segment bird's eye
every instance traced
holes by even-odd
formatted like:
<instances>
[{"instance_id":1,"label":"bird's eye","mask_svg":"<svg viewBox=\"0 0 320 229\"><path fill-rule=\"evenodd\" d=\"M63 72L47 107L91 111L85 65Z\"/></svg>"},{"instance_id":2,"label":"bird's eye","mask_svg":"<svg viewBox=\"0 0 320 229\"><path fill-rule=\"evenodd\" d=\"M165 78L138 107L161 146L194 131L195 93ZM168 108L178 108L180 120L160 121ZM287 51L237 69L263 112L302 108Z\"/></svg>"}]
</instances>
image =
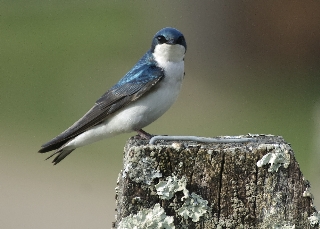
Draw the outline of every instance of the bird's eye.
<instances>
[{"instance_id":1,"label":"bird's eye","mask_svg":"<svg viewBox=\"0 0 320 229\"><path fill-rule=\"evenodd\" d=\"M161 35L157 37L157 41L158 40L160 44L166 43L167 41L165 37Z\"/></svg>"}]
</instances>

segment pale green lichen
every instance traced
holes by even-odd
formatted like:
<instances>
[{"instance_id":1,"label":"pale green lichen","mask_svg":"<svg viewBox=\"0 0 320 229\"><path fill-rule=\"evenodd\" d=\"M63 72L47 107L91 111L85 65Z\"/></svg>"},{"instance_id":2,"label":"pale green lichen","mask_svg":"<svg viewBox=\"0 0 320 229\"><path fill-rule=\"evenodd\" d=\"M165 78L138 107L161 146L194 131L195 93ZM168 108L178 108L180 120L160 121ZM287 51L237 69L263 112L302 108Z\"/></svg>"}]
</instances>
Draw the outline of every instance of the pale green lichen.
<instances>
[{"instance_id":1,"label":"pale green lichen","mask_svg":"<svg viewBox=\"0 0 320 229\"><path fill-rule=\"evenodd\" d=\"M174 175L172 177L170 176L166 178L166 181L160 181L155 187L157 191L157 194L161 197L159 198L168 200L172 198L176 192L182 191L184 195L181 199L182 201L185 197L186 199L189 195L189 191L186 189L187 179L186 177L182 177L181 180Z\"/></svg>"},{"instance_id":2,"label":"pale green lichen","mask_svg":"<svg viewBox=\"0 0 320 229\"><path fill-rule=\"evenodd\" d=\"M309 221L311 226L313 227L317 225L318 225L320 229L320 211L316 212L315 212L309 217L308 218Z\"/></svg>"},{"instance_id":3,"label":"pale green lichen","mask_svg":"<svg viewBox=\"0 0 320 229\"><path fill-rule=\"evenodd\" d=\"M132 215L132 214L122 219L117 228L120 229L145 229L149 228L162 229L174 229L175 227L173 223L174 220L172 216L168 216L166 215L164 210L159 204L155 204L154 208L148 209L143 209L136 214Z\"/></svg>"},{"instance_id":4,"label":"pale green lichen","mask_svg":"<svg viewBox=\"0 0 320 229\"><path fill-rule=\"evenodd\" d=\"M156 168L157 166L157 162L155 158L147 157L143 157L145 158L140 158L137 160L133 160L127 163L123 172L122 177L124 178L128 176L130 179L137 183L144 183L148 185L152 183L153 179L162 177L162 175L160 171Z\"/></svg>"},{"instance_id":5,"label":"pale green lichen","mask_svg":"<svg viewBox=\"0 0 320 229\"><path fill-rule=\"evenodd\" d=\"M208 202L207 200L202 199L202 197L194 193L190 193L192 194L187 198L186 198L185 202L182 206L182 207L177 210L178 214L187 219L188 217L192 219L193 222L198 222L201 216L202 216L207 213L209 207L207 206Z\"/></svg>"},{"instance_id":6,"label":"pale green lichen","mask_svg":"<svg viewBox=\"0 0 320 229\"><path fill-rule=\"evenodd\" d=\"M290 163L290 157L289 150L291 149L289 145L285 144L260 144L257 149L259 150L264 149L268 150L266 151L272 151L264 155L257 163L257 167L261 167L264 165L270 164L270 166L268 170L270 172L277 172L280 166L283 165L284 169L288 167Z\"/></svg>"},{"instance_id":7,"label":"pale green lichen","mask_svg":"<svg viewBox=\"0 0 320 229\"><path fill-rule=\"evenodd\" d=\"M155 187L160 198L168 200L172 198L176 192L182 191L184 195L181 199L184 203L182 207L177 210L177 213L186 219L191 218L193 222L198 222L201 216L203 216L209 209L207 200L203 200L202 197L194 193L190 195L188 190L186 189L187 179L186 177L178 178L174 175L166 178L166 181L160 181Z\"/></svg>"}]
</instances>

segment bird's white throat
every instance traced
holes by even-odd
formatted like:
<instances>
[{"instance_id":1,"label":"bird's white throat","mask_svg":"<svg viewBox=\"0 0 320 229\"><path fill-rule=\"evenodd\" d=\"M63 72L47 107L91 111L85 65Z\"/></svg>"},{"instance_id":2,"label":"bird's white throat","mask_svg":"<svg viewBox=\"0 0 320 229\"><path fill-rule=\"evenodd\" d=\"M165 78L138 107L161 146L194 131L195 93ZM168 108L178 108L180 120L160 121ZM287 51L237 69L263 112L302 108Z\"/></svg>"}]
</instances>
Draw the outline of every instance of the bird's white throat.
<instances>
[{"instance_id":1,"label":"bird's white throat","mask_svg":"<svg viewBox=\"0 0 320 229\"><path fill-rule=\"evenodd\" d=\"M162 44L158 44L155 48L153 54L153 55L155 59L159 64L165 62L179 62L183 61L185 55L185 51L186 51L184 46L178 44L174 45Z\"/></svg>"}]
</instances>

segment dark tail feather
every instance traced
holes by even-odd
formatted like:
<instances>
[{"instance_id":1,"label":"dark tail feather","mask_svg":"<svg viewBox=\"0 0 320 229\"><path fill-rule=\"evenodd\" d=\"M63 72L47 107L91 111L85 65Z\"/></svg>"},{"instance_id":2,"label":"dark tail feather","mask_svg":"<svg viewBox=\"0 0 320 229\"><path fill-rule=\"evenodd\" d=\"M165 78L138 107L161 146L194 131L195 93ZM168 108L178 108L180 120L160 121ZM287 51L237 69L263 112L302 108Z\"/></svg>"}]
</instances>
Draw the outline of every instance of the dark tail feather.
<instances>
[{"instance_id":1,"label":"dark tail feather","mask_svg":"<svg viewBox=\"0 0 320 229\"><path fill-rule=\"evenodd\" d=\"M68 139L58 142L54 143L51 142L56 139L53 139L53 140L41 146L41 149L37 152L41 153L45 153L50 151L59 149L62 146L67 142L68 142Z\"/></svg>"},{"instance_id":2,"label":"dark tail feather","mask_svg":"<svg viewBox=\"0 0 320 229\"><path fill-rule=\"evenodd\" d=\"M70 149L62 148L55 152L47 158L45 159L47 160L54 156L54 155L58 154L54 159L52 162L55 166L57 164L72 152L75 149Z\"/></svg>"}]
</instances>

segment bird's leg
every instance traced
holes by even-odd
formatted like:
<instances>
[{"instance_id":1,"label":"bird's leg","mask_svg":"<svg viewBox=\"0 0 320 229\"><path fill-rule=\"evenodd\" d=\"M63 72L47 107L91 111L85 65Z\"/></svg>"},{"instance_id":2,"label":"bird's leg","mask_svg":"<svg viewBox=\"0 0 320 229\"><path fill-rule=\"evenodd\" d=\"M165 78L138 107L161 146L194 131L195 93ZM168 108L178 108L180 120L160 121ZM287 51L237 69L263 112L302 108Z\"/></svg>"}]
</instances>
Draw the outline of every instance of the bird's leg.
<instances>
[{"instance_id":1,"label":"bird's leg","mask_svg":"<svg viewBox=\"0 0 320 229\"><path fill-rule=\"evenodd\" d=\"M154 136L150 134L141 129L136 131L140 137L144 138L145 139L149 140Z\"/></svg>"}]
</instances>

